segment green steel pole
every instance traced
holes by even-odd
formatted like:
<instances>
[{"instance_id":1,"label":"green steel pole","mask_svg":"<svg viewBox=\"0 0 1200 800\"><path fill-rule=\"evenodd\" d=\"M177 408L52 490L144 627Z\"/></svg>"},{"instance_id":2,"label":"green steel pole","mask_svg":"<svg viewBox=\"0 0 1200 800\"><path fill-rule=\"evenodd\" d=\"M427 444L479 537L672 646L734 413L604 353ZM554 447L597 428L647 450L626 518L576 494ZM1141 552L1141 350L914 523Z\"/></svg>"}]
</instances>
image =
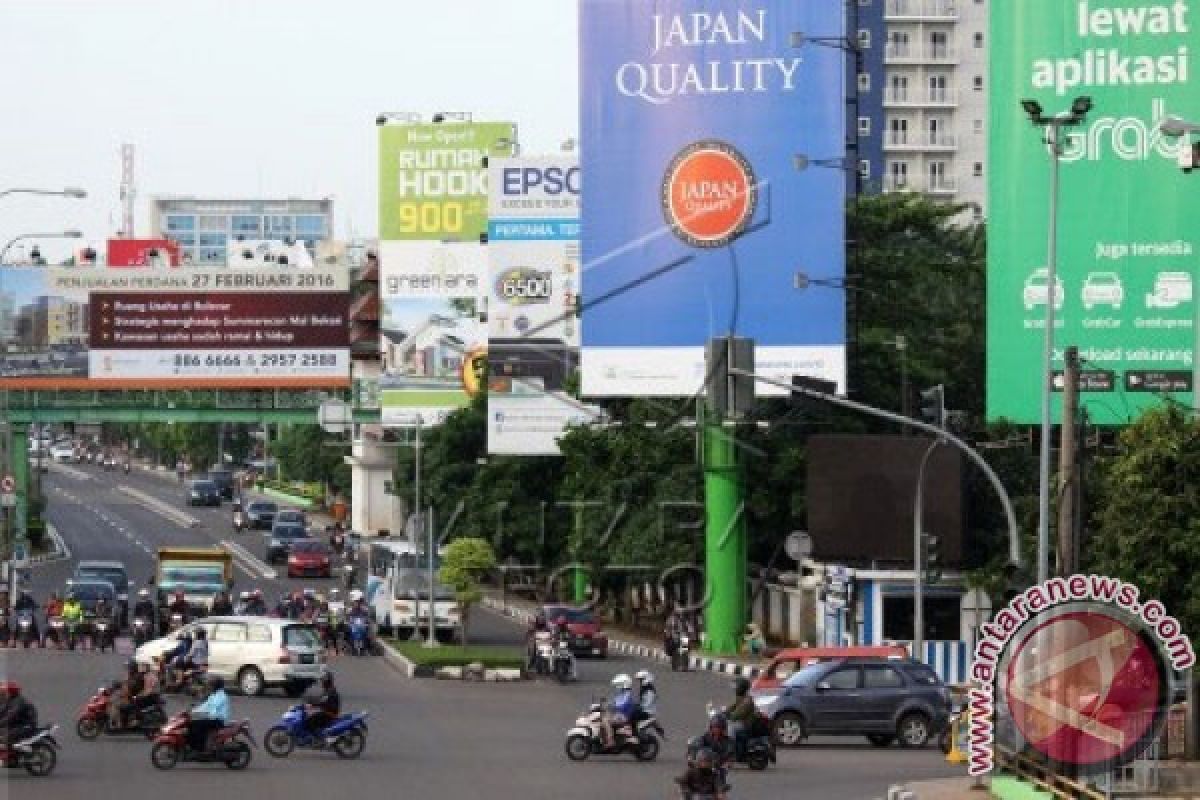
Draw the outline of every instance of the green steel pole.
<instances>
[{"instance_id":1,"label":"green steel pole","mask_svg":"<svg viewBox=\"0 0 1200 800\"><path fill-rule=\"evenodd\" d=\"M25 426L10 426L9 443L10 441L9 464L16 483L17 504L15 510L14 523L10 528L14 543L26 541L26 525L30 493L30 485L28 465L28 434Z\"/></svg>"},{"instance_id":2,"label":"green steel pole","mask_svg":"<svg viewBox=\"0 0 1200 800\"><path fill-rule=\"evenodd\" d=\"M573 602L579 607L587 601L587 572L581 567L576 567L573 571ZM580 551L584 539L584 506L581 502L574 507L574 523L575 547L574 560L579 564L581 556Z\"/></svg>"},{"instance_id":3,"label":"green steel pole","mask_svg":"<svg viewBox=\"0 0 1200 800\"><path fill-rule=\"evenodd\" d=\"M739 651L746 619L746 543L741 482L737 464L735 435L722 427L720 418L706 415L703 421L706 524L706 581L708 594L705 609L706 650L715 654L735 654Z\"/></svg>"}]
</instances>

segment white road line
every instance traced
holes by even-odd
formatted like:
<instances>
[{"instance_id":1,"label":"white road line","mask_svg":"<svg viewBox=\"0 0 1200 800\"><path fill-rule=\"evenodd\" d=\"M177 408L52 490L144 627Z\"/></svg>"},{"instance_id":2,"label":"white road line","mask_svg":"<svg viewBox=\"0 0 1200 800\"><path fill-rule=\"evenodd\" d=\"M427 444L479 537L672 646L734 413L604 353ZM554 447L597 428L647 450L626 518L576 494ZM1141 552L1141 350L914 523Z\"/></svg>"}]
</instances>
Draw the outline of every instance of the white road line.
<instances>
[{"instance_id":1,"label":"white road line","mask_svg":"<svg viewBox=\"0 0 1200 800\"><path fill-rule=\"evenodd\" d=\"M146 508L166 518L176 524L188 528L200 527L199 520L173 508L164 502L138 490L122 485L118 490L141 502Z\"/></svg>"},{"instance_id":2,"label":"white road line","mask_svg":"<svg viewBox=\"0 0 1200 800\"><path fill-rule=\"evenodd\" d=\"M258 577L268 580L273 580L278 576L275 570L262 562L242 546L229 540L222 540L219 545L232 555L236 563L252 577Z\"/></svg>"},{"instance_id":3,"label":"white road line","mask_svg":"<svg viewBox=\"0 0 1200 800\"><path fill-rule=\"evenodd\" d=\"M61 463L50 461L50 467L54 470L60 472L77 480L84 481L88 481L92 480L91 476L86 473Z\"/></svg>"}]
</instances>

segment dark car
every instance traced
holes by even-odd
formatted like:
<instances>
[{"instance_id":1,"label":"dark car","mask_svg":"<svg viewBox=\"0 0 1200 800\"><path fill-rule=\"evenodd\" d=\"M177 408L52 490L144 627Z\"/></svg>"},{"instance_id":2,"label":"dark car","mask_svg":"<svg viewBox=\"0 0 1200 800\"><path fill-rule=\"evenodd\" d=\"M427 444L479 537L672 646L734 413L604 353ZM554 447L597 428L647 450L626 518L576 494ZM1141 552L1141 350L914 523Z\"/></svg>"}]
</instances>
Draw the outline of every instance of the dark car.
<instances>
[{"instance_id":1,"label":"dark car","mask_svg":"<svg viewBox=\"0 0 1200 800\"><path fill-rule=\"evenodd\" d=\"M81 560L77 565L71 580L80 581L98 580L106 582L112 585L115 592L117 605L122 626L127 623L128 606L129 582L127 571L123 563L114 561Z\"/></svg>"},{"instance_id":2,"label":"dark car","mask_svg":"<svg viewBox=\"0 0 1200 800\"><path fill-rule=\"evenodd\" d=\"M216 484L211 481L201 479L192 481L189 485L187 499L189 506L221 506L221 496Z\"/></svg>"},{"instance_id":3,"label":"dark car","mask_svg":"<svg viewBox=\"0 0 1200 800\"><path fill-rule=\"evenodd\" d=\"M267 501L253 501L246 506L245 511L248 528L253 529L270 530L273 526L278 508L277 504Z\"/></svg>"},{"instance_id":4,"label":"dark car","mask_svg":"<svg viewBox=\"0 0 1200 800\"><path fill-rule=\"evenodd\" d=\"M547 605L543 610L547 622L553 625L560 617L565 618L570 638L569 646L575 654L606 658L608 653L608 641L600 622L593 612L566 606Z\"/></svg>"},{"instance_id":5,"label":"dark car","mask_svg":"<svg viewBox=\"0 0 1200 800\"><path fill-rule=\"evenodd\" d=\"M277 522L271 531L266 553L268 563L272 564L286 562L291 550L291 546L298 541L310 539L311 537L307 529L303 526L290 524L281 524Z\"/></svg>"},{"instance_id":6,"label":"dark car","mask_svg":"<svg viewBox=\"0 0 1200 800\"><path fill-rule=\"evenodd\" d=\"M287 563L287 574L289 578L310 577L332 577L332 567L333 551L326 543L315 540L293 540L288 554Z\"/></svg>"},{"instance_id":7,"label":"dark car","mask_svg":"<svg viewBox=\"0 0 1200 800\"><path fill-rule=\"evenodd\" d=\"M277 512L274 520L276 524L298 525L307 528L308 524L307 517L304 511L293 509L286 509Z\"/></svg>"},{"instance_id":8,"label":"dark car","mask_svg":"<svg viewBox=\"0 0 1200 800\"><path fill-rule=\"evenodd\" d=\"M884 747L898 740L903 747L921 748L946 725L951 707L949 690L929 666L912 660L861 660L824 662L803 667L786 680L781 688L751 691L755 703L770 719L773 738L780 746L795 746L811 735L864 735L873 745Z\"/></svg>"},{"instance_id":9,"label":"dark car","mask_svg":"<svg viewBox=\"0 0 1200 800\"><path fill-rule=\"evenodd\" d=\"M213 482L216 486L220 494L224 499L232 501L235 495L235 479L232 470L220 468L213 468L203 477Z\"/></svg>"}]
</instances>

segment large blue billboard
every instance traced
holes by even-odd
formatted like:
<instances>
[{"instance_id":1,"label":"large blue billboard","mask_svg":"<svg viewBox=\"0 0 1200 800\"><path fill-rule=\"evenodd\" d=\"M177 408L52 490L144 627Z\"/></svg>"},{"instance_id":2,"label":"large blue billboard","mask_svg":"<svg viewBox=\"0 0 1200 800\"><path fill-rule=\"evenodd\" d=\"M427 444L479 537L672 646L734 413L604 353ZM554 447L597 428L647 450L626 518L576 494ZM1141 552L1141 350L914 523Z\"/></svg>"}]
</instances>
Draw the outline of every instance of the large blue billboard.
<instances>
[{"instance_id":1,"label":"large blue billboard","mask_svg":"<svg viewBox=\"0 0 1200 800\"><path fill-rule=\"evenodd\" d=\"M797 289L797 273L838 282L844 277L844 174L838 169L795 169L798 153L813 159L843 158L845 151L845 52L834 47L796 41L805 37L845 37L841 0L752 0L734 3L699 0L581 0L581 133L583 174L582 297L583 393L592 396L676 396L694 393L703 383L703 346L709 338L733 332L756 340L758 370L781 377L802 373L844 383L845 300L842 291L818 288Z\"/></svg>"}]
</instances>

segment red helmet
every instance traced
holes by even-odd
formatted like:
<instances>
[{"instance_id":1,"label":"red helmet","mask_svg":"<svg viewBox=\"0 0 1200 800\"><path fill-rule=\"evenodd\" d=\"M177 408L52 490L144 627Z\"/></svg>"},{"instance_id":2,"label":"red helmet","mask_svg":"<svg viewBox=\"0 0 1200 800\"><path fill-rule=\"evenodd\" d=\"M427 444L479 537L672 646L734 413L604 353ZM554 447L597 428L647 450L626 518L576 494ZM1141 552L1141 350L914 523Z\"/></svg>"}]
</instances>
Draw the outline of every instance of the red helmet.
<instances>
[{"instance_id":1,"label":"red helmet","mask_svg":"<svg viewBox=\"0 0 1200 800\"><path fill-rule=\"evenodd\" d=\"M13 681L6 681L4 682L0 682L0 689L8 698L13 698L19 695L21 691L19 684Z\"/></svg>"}]
</instances>

